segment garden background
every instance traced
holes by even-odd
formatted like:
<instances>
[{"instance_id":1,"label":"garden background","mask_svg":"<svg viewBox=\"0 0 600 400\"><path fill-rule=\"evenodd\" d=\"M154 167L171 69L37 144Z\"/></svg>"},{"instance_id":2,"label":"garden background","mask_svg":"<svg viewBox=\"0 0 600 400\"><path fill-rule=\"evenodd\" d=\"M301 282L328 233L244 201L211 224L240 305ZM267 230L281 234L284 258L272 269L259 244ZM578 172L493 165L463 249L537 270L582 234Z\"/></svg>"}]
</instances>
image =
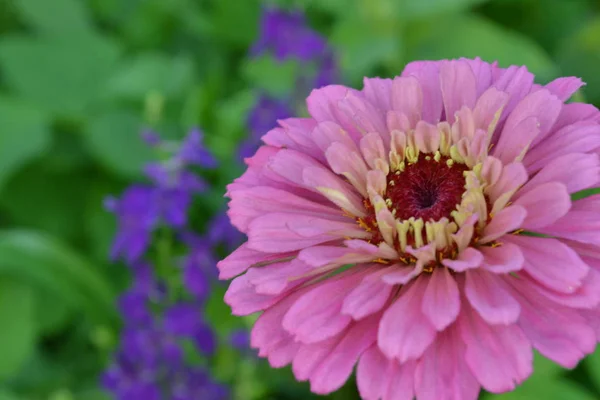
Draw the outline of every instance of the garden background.
<instances>
[{"instance_id":1,"label":"garden background","mask_svg":"<svg viewBox=\"0 0 600 400\"><path fill-rule=\"evenodd\" d=\"M526 64L542 84L562 75L581 76L587 85L577 97L600 106L600 2L593 0L309 0L288 1L215 0L0 0L0 400L96 400L112 398L103 388L103 377L112 364L124 324L118 305L118 295L130 285L130 270L121 262L110 261L110 248L117 229L116 217L106 207L107 196L118 196L133 182L145 182L144 165L161 156L141 139L140 132L151 130L167 140L181 140L193 126L203 129L205 145L217 158L219 167L201 173L212 187L198 196L190 217L200 233L210 228L209 220L225 208L224 185L242 172L238 147L249 137L249 118L263 97L307 96L310 88L299 86L299 76L305 73L302 60L250 52L261 31L261 15L267 6L304 11L308 25L326 38L337 62L337 81L359 88L363 76L395 77L410 60L477 56L503 65ZM289 369L274 371L231 336L247 330L253 321L232 317L222 299L225 287L213 281L211 295L197 310L216 332L217 348L210 357L200 354L196 362L211 370L216 381L221 382L235 399L314 399L305 383L295 383ZM564 371L548 361L536 359L535 375L514 393L486 398L591 400L600 398L600 351L572 371ZM328 398L358 399L353 382ZM264 113L274 123L276 112L263 103Z\"/></svg>"}]
</instances>

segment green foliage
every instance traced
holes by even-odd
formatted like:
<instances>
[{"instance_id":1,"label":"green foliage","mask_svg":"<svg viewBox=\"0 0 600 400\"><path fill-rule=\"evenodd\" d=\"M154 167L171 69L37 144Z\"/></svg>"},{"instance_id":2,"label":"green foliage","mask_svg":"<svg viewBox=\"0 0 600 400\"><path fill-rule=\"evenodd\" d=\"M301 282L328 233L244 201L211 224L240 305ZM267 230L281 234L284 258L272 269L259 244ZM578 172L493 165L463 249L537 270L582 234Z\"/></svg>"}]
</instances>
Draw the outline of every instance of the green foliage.
<instances>
[{"instance_id":1,"label":"green foliage","mask_svg":"<svg viewBox=\"0 0 600 400\"><path fill-rule=\"evenodd\" d=\"M98 101L108 78L115 67L120 51L119 47L109 38L90 34L79 34L59 37L43 36L36 38L20 35L5 36L0 41L0 68L6 78L6 83L17 95L44 110L60 116L80 116L93 101Z\"/></svg>"},{"instance_id":2,"label":"green foliage","mask_svg":"<svg viewBox=\"0 0 600 400\"><path fill-rule=\"evenodd\" d=\"M35 320L35 299L33 290L26 285L17 281L4 278L0 282L0 323L2 327L0 331L0 366L0 379L9 378L22 367L34 350L36 325Z\"/></svg>"},{"instance_id":3,"label":"green foliage","mask_svg":"<svg viewBox=\"0 0 600 400\"><path fill-rule=\"evenodd\" d=\"M11 174L48 149L51 138L51 133L49 129L49 118L41 111L21 101L6 97L0 97L0 191Z\"/></svg>"},{"instance_id":4,"label":"green foliage","mask_svg":"<svg viewBox=\"0 0 600 400\"><path fill-rule=\"evenodd\" d=\"M505 67L512 64L527 65L528 69L537 75L540 82L548 81L558 76L558 70L547 54L531 39L509 31L484 18L470 14L454 15L451 19L446 16L418 23L410 28L414 34L410 43L408 54L408 59L431 59L465 57L473 58L478 56L489 62L498 61L500 65Z\"/></svg>"}]
</instances>

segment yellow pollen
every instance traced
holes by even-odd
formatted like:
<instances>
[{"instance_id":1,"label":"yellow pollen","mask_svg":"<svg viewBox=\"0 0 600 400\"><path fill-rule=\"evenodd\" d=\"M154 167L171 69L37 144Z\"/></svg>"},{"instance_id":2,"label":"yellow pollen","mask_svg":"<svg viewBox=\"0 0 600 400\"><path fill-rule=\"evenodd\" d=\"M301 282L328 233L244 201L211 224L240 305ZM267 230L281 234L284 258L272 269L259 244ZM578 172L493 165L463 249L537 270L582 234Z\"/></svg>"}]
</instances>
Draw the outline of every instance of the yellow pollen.
<instances>
[{"instance_id":1,"label":"yellow pollen","mask_svg":"<svg viewBox=\"0 0 600 400\"><path fill-rule=\"evenodd\" d=\"M432 273L434 269L434 265L433 264L429 264L423 267L423 272L428 273Z\"/></svg>"},{"instance_id":2,"label":"yellow pollen","mask_svg":"<svg viewBox=\"0 0 600 400\"><path fill-rule=\"evenodd\" d=\"M385 202L388 207L392 207L393 203L392 203L391 199L387 198L386 200L385 198Z\"/></svg>"},{"instance_id":3,"label":"yellow pollen","mask_svg":"<svg viewBox=\"0 0 600 400\"><path fill-rule=\"evenodd\" d=\"M371 228L360 218L359 217L357 221L359 225L359 226L365 230L365 231L370 232L371 232Z\"/></svg>"},{"instance_id":4,"label":"yellow pollen","mask_svg":"<svg viewBox=\"0 0 600 400\"><path fill-rule=\"evenodd\" d=\"M496 248L501 246L504 244L500 242L495 242L491 244L492 249L493 248Z\"/></svg>"},{"instance_id":5,"label":"yellow pollen","mask_svg":"<svg viewBox=\"0 0 600 400\"><path fill-rule=\"evenodd\" d=\"M373 262L383 264L389 264L389 261L382 258L378 258L374 260L373 261Z\"/></svg>"},{"instance_id":6,"label":"yellow pollen","mask_svg":"<svg viewBox=\"0 0 600 400\"><path fill-rule=\"evenodd\" d=\"M454 160L450 159L449 158L446 162L446 163L448 167L452 167L453 163L454 165Z\"/></svg>"},{"instance_id":7,"label":"yellow pollen","mask_svg":"<svg viewBox=\"0 0 600 400\"><path fill-rule=\"evenodd\" d=\"M392 180L388 182L388 185L391 186L395 186L395 181Z\"/></svg>"},{"instance_id":8,"label":"yellow pollen","mask_svg":"<svg viewBox=\"0 0 600 400\"><path fill-rule=\"evenodd\" d=\"M514 231L511 233L517 235L522 233L523 231L524 233L524 229L518 229Z\"/></svg>"},{"instance_id":9,"label":"yellow pollen","mask_svg":"<svg viewBox=\"0 0 600 400\"><path fill-rule=\"evenodd\" d=\"M425 158L428 162L429 160L430 162L431 158L430 156L426 156Z\"/></svg>"},{"instance_id":10,"label":"yellow pollen","mask_svg":"<svg viewBox=\"0 0 600 400\"><path fill-rule=\"evenodd\" d=\"M441 154L440 151L436 151L435 155L434 156L434 160L437 162L439 162L441 158Z\"/></svg>"}]
</instances>

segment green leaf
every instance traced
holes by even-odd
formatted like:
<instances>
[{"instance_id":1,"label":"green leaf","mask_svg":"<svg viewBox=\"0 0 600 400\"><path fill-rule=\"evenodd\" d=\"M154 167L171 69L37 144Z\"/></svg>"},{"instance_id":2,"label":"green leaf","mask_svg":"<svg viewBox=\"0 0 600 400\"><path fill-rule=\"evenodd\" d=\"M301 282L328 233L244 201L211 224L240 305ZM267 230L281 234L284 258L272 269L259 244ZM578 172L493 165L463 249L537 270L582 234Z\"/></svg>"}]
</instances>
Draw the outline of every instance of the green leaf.
<instances>
[{"instance_id":1,"label":"green leaf","mask_svg":"<svg viewBox=\"0 0 600 400\"><path fill-rule=\"evenodd\" d=\"M115 111L108 111L91 118L84 137L88 150L98 161L115 174L138 179L142 174L142 166L153 159L153 153L143 141L140 135L143 124L141 118L135 114L119 110Z\"/></svg>"},{"instance_id":2,"label":"green leaf","mask_svg":"<svg viewBox=\"0 0 600 400\"><path fill-rule=\"evenodd\" d=\"M45 110L51 111L61 116L81 115L92 101L97 100L109 76L116 64L120 51L117 45L104 37L93 35L80 34L57 37L42 37L37 39L21 36L7 36L0 39L0 66L6 82L18 95Z\"/></svg>"},{"instance_id":3,"label":"green leaf","mask_svg":"<svg viewBox=\"0 0 600 400\"><path fill-rule=\"evenodd\" d=\"M10 176L30 160L44 152L50 146L51 135L49 131L49 122L47 116L38 110L22 102L0 96L0 190Z\"/></svg>"},{"instance_id":4,"label":"green leaf","mask_svg":"<svg viewBox=\"0 0 600 400\"><path fill-rule=\"evenodd\" d=\"M577 192L572 194L571 197L573 201L577 200L594 195L599 194L600 194L600 188L591 188L593 189L588 189Z\"/></svg>"},{"instance_id":5,"label":"green leaf","mask_svg":"<svg viewBox=\"0 0 600 400\"><path fill-rule=\"evenodd\" d=\"M598 65L600 65L600 17L596 17L584 23L580 23L580 28L574 33L564 38L559 45L556 57L563 72L567 75L572 75L581 77L588 84L583 88L583 92L593 101L600 101L600 74L598 74Z\"/></svg>"},{"instance_id":6,"label":"green leaf","mask_svg":"<svg viewBox=\"0 0 600 400\"><path fill-rule=\"evenodd\" d=\"M20 400L22 399L15 394L9 391L4 389L0 389L0 400Z\"/></svg>"},{"instance_id":7,"label":"green leaf","mask_svg":"<svg viewBox=\"0 0 600 400\"><path fill-rule=\"evenodd\" d=\"M72 307L71 307L61 299L56 297L55 294L48 290L44 289L40 289L36 291L36 303L35 312L36 330L41 335L51 335L60 332L66 325L72 313Z\"/></svg>"},{"instance_id":8,"label":"green leaf","mask_svg":"<svg viewBox=\"0 0 600 400\"><path fill-rule=\"evenodd\" d=\"M86 170L70 171L63 173L53 173L45 168L45 164L37 162L23 169L6 184L5 192L0 198L0 204L4 212L11 218L12 222L22 227L42 230L69 241L80 241L84 231L83 226L72 222L82 220L86 192L91 183ZM43 197L43 206L40 206L40 201Z\"/></svg>"},{"instance_id":9,"label":"green leaf","mask_svg":"<svg viewBox=\"0 0 600 400\"><path fill-rule=\"evenodd\" d=\"M362 13L356 13L342 19L334 26L330 40L337 52L342 70L348 79L352 82L357 82L361 77L371 75L375 67L382 64L396 63L403 58L403 41L399 30L401 26L396 19L383 19L376 15L369 18Z\"/></svg>"},{"instance_id":10,"label":"green leaf","mask_svg":"<svg viewBox=\"0 0 600 400\"><path fill-rule=\"evenodd\" d=\"M0 280L0 323L1 327L0 334L0 378L8 378L15 375L33 353L36 336L36 326L34 319L35 301L33 291L25 284L5 277Z\"/></svg>"},{"instance_id":11,"label":"green leaf","mask_svg":"<svg viewBox=\"0 0 600 400\"><path fill-rule=\"evenodd\" d=\"M584 359L583 363L586 370L591 378L591 381L594 382L596 390L600 392L600 348L597 348L595 352Z\"/></svg>"},{"instance_id":12,"label":"green leaf","mask_svg":"<svg viewBox=\"0 0 600 400\"><path fill-rule=\"evenodd\" d=\"M74 309L83 311L86 316L97 323L110 324L116 322L117 316L114 307L115 293L102 275L84 258L62 243L45 234L22 230L6 230L0 232L0 276L14 276L25 282L37 285L45 289Z\"/></svg>"},{"instance_id":13,"label":"green leaf","mask_svg":"<svg viewBox=\"0 0 600 400\"><path fill-rule=\"evenodd\" d=\"M527 66L529 70L536 74L539 82L548 81L558 75L558 70L546 53L534 42L528 38L507 30L482 17L467 14L428 20L409 27L410 39L409 59L414 60L422 59L433 60L448 58L468 57L473 58L479 56L484 60L490 62L497 60L501 66L506 67L512 64Z\"/></svg>"},{"instance_id":14,"label":"green leaf","mask_svg":"<svg viewBox=\"0 0 600 400\"><path fill-rule=\"evenodd\" d=\"M186 91L193 82L194 66L191 60L185 57L172 57L159 53L143 53L126 61L109 81L107 91L109 96L130 99L141 99L150 93L155 92L161 95L169 97L179 96Z\"/></svg>"},{"instance_id":15,"label":"green leaf","mask_svg":"<svg viewBox=\"0 0 600 400\"><path fill-rule=\"evenodd\" d=\"M231 44L237 45L241 47L246 47L253 43L257 35L257 28L259 24L259 18L260 10L258 0L247 0L243 1L235 0L215 0L213 3L213 13L211 17L213 25L213 34L217 37Z\"/></svg>"},{"instance_id":16,"label":"green leaf","mask_svg":"<svg viewBox=\"0 0 600 400\"><path fill-rule=\"evenodd\" d=\"M486 397L491 400L530 400L534 399L555 400L596 400L595 396L571 382L565 379L553 378L555 379L530 379L526 381L514 391L504 394Z\"/></svg>"},{"instance_id":17,"label":"green leaf","mask_svg":"<svg viewBox=\"0 0 600 400\"><path fill-rule=\"evenodd\" d=\"M297 60L291 59L280 61L269 55L248 59L243 68L243 74L249 82L250 86L265 90L270 94L277 97L285 96L290 94L296 85L296 79L300 70L300 66Z\"/></svg>"},{"instance_id":18,"label":"green leaf","mask_svg":"<svg viewBox=\"0 0 600 400\"><path fill-rule=\"evenodd\" d=\"M19 12L28 25L36 29L40 34L49 35L72 35L85 34L90 32L92 28L88 14L83 2L78 0L54 0L50 1L42 0L19 0L14 2Z\"/></svg>"},{"instance_id":19,"label":"green leaf","mask_svg":"<svg viewBox=\"0 0 600 400\"><path fill-rule=\"evenodd\" d=\"M251 91L242 91L221 102L215 110L217 127L216 132L212 134L207 131L206 142L207 146L211 149L218 158L222 160L231 160L232 156L236 152L238 144L244 137L246 130L246 124L247 116L257 100L256 92ZM229 174L238 172L231 168L224 171L219 171Z\"/></svg>"},{"instance_id":20,"label":"green leaf","mask_svg":"<svg viewBox=\"0 0 600 400\"><path fill-rule=\"evenodd\" d=\"M449 12L463 9L467 9L473 6L484 3L489 0L400 0L399 2L403 17L407 19L420 18L426 17L432 15L438 15L445 14ZM392 0L383 0L387 2Z\"/></svg>"}]
</instances>

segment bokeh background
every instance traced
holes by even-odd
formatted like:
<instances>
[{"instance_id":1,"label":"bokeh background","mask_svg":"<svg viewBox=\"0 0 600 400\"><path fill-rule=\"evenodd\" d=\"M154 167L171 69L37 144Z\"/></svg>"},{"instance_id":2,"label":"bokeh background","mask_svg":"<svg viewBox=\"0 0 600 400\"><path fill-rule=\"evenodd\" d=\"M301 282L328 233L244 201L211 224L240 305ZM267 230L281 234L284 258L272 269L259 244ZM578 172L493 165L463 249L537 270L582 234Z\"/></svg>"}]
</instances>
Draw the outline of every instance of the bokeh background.
<instances>
[{"instance_id":1,"label":"bokeh background","mask_svg":"<svg viewBox=\"0 0 600 400\"><path fill-rule=\"evenodd\" d=\"M311 0L286 1L215 0L0 0L0 400L96 400L113 398L104 378L114 362L125 322L118 304L119 295L131 284L131 270L122 261L111 262L110 251L117 227L117 219L105 206L107 196L118 195L134 182L145 182L144 165L163 156L139 138L142 131L153 131L166 140L181 140L192 127L202 127L205 145L219 161L219 167L201 173L211 187L197 197L189 224L204 234L213 226L210 221L224 209L224 185L241 172L240 155L254 144L259 116L267 127L291 109L302 113L301 99L308 94L312 81L306 79L307 64L330 80L358 87L363 76L393 77L411 60L477 56L503 65L526 64L541 84L561 75L577 75L588 83L577 98L600 105L600 2L593 0ZM231 399L311 399L307 383L296 383L288 369L273 371L244 346L244 334L253 320L233 318L222 301L224 286L212 281L212 293L197 309L215 332L215 349L209 354L200 354L188 362L199 364L228 389ZM564 371L551 363L537 358L535 376L512 394L482 397L509 400L542 398L547 399L591 400L600 398L600 353L596 353L572 371ZM298 10L306 15L306 27L320 34L327 45L326 58L311 64L310 56L297 55L313 45L297 42L297 25L282 40L289 54L283 56L255 50L261 35L261 19L266 7ZM358 399L353 382L328 398ZM217 257L227 251L215 249ZM212 400L197 395L188 398Z\"/></svg>"}]
</instances>

